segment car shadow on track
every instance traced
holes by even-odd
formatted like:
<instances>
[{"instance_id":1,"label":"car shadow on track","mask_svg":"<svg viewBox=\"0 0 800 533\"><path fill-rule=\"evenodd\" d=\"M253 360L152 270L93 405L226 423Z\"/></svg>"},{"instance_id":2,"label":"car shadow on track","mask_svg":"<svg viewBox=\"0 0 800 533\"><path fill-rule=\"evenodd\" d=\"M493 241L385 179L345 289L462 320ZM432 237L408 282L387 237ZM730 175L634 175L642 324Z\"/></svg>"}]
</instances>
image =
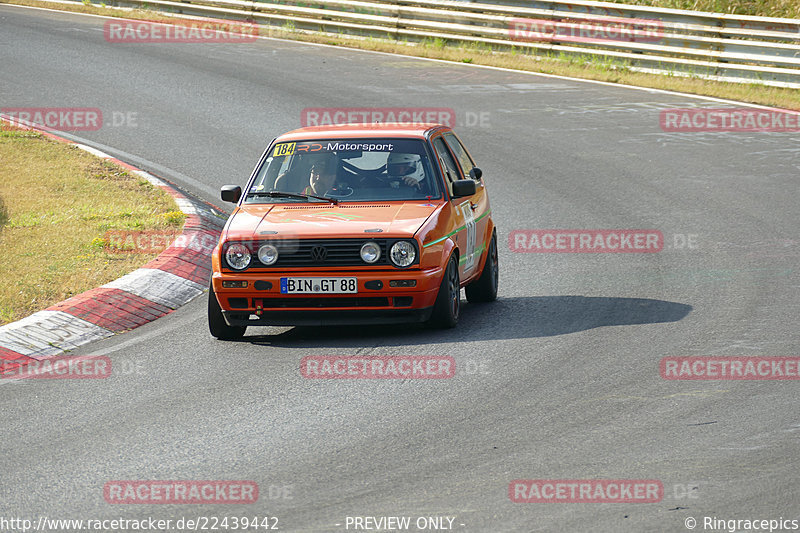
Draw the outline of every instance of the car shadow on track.
<instances>
[{"instance_id":1,"label":"car shadow on track","mask_svg":"<svg viewBox=\"0 0 800 533\"><path fill-rule=\"evenodd\" d=\"M396 346L557 336L607 326L634 325L673 322L681 320L691 312L693 306L656 299L568 296L502 298L490 304L470 304L463 302L461 321L456 328L443 330L430 328L423 325L296 327L274 334L263 334L270 330L263 328L249 328L247 336L240 341L256 345L286 347L362 347L366 345Z\"/></svg>"}]
</instances>

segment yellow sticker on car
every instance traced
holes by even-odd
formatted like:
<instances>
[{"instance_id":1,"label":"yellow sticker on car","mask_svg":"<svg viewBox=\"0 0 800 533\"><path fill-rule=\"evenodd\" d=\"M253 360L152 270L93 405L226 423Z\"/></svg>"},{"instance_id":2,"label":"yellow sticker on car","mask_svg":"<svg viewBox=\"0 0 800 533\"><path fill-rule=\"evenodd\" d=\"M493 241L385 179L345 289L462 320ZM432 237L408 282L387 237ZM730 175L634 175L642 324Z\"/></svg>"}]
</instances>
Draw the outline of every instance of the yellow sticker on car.
<instances>
[{"instance_id":1,"label":"yellow sticker on car","mask_svg":"<svg viewBox=\"0 0 800 533\"><path fill-rule=\"evenodd\" d=\"M283 143L276 145L273 154L277 157L291 155L293 154L295 149L296 143L292 142L293 143Z\"/></svg>"}]
</instances>

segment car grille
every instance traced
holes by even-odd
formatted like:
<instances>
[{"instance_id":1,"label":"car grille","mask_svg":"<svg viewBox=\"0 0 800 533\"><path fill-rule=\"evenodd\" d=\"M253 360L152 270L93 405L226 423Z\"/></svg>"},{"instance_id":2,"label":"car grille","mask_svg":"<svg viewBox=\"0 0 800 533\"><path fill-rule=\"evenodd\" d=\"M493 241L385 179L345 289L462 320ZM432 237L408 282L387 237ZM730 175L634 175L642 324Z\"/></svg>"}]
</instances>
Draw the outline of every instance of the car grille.
<instances>
[{"instance_id":1,"label":"car grille","mask_svg":"<svg viewBox=\"0 0 800 533\"><path fill-rule=\"evenodd\" d=\"M276 247L279 253L278 260L273 265L267 266L262 264L254 253L250 268L265 268L270 269L300 267L333 267L356 266L374 266L389 265L387 245L387 239L370 239L324 239L281 241L272 241L268 242ZM381 256L377 262L370 264L365 263L361 258L360 251L363 244L371 241L377 243L381 249Z\"/></svg>"}]
</instances>

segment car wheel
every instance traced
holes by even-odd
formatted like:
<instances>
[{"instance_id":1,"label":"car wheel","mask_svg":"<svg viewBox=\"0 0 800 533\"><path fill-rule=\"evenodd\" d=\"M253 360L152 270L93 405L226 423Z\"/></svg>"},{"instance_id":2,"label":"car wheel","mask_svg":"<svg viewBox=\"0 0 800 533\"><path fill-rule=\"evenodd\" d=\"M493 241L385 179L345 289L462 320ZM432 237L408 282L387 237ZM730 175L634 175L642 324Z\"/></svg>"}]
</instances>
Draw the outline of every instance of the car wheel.
<instances>
[{"instance_id":1,"label":"car wheel","mask_svg":"<svg viewBox=\"0 0 800 533\"><path fill-rule=\"evenodd\" d=\"M212 282L208 296L208 322L211 335L220 340L233 340L240 339L245 333L247 326L229 326L225 321L220 306L216 297Z\"/></svg>"},{"instance_id":2,"label":"car wheel","mask_svg":"<svg viewBox=\"0 0 800 533\"><path fill-rule=\"evenodd\" d=\"M455 254L452 254L448 263L439 289L432 316L431 315L430 324L437 327L446 328L451 328L457 325L460 314L460 281L458 269L458 262Z\"/></svg>"},{"instance_id":3,"label":"car wheel","mask_svg":"<svg viewBox=\"0 0 800 533\"><path fill-rule=\"evenodd\" d=\"M499 269L497 243L496 234L493 233L484 267L479 278L465 287L467 300L471 303L491 302L496 300L499 280Z\"/></svg>"}]
</instances>

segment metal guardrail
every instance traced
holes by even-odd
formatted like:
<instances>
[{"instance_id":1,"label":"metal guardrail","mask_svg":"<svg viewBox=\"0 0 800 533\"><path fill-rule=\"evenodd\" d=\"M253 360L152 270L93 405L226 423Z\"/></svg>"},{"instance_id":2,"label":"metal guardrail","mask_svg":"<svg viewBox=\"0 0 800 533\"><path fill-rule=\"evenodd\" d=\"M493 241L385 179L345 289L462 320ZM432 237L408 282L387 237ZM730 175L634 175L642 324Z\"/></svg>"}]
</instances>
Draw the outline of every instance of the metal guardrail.
<instances>
[{"instance_id":1,"label":"metal guardrail","mask_svg":"<svg viewBox=\"0 0 800 533\"><path fill-rule=\"evenodd\" d=\"M526 51L538 54L577 55L609 58L635 69L679 75L689 75L738 82L759 82L764 84L800 88L800 20L699 12L583 0L491 0L479 2L444 0L285 0L266 1L244 0L115 0L112 5L155 8L164 12L256 22L265 25L319 32L415 41L438 39L447 42L461 42L485 48Z\"/></svg>"}]
</instances>

